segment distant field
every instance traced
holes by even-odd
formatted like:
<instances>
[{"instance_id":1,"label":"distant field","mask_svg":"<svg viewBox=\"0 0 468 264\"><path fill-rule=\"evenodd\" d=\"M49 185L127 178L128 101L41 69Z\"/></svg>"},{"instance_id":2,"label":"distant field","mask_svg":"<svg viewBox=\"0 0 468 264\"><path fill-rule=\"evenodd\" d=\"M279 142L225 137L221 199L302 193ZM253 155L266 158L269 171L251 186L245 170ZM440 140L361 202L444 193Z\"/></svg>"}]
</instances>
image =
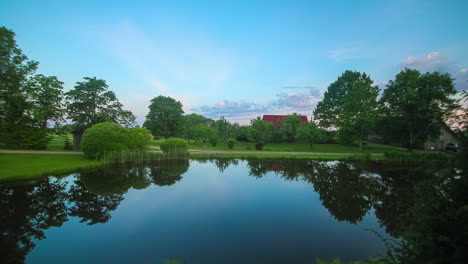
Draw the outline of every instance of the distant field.
<instances>
[{"instance_id":1,"label":"distant field","mask_svg":"<svg viewBox=\"0 0 468 264\"><path fill-rule=\"evenodd\" d=\"M293 152L310 152L333 153L353 153L360 152L358 145L348 146L337 144L315 144L311 147L305 142L297 142L292 144L286 143L269 143L265 145L263 151L266 152L270 151ZM362 153L382 153L388 151L406 151L406 149L388 145L366 142L367 146L363 149ZM219 141L216 147L199 142L195 145L195 141L189 141L189 149L208 150L217 150L230 151L225 141ZM254 143L248 142L241 142L237 141L234 147L233 151L256 151ZM158 146L165 140L155 140L151 142L151 146Z\"/></svg>"},{"instance_id":2,"label":"distant field","mask_svg":"<svg viewBox=\"0 0 468 264\"><path fill-rule=\"evenodd\" d=\"M67 136L69 139L71 144L73 144L73 138L72 134L60 135L58 135L54 134L52 139L47 146L47 150L50 151L74 151L72 150L66 150L64 149L65 139Z\"/></svg>"}]
</instances>

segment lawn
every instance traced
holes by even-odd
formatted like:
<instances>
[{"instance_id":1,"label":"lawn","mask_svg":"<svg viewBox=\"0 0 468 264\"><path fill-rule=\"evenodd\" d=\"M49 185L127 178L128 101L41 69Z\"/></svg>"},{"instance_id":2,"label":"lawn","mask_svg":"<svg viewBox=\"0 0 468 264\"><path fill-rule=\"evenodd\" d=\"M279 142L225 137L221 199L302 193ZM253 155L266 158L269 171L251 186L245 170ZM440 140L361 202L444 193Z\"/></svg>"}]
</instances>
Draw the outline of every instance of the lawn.
<instances>
[{"instance_id":1,"label":"lawn","mask_svg":"<svg viewBox=\"0 0 468 264\"><path fill-rule=\"evenodd\" d=\"M368 142L366 147L361 152L358 145L348 146L337 144L315 144L311 147L305 142L291 143L293 144L285 143L267 143L264 147L263 151L266 152L270 151L287 152L309 152L332 153L383 153L389 151L402 151L406 152L406 149L387 145ZM222 141L217 142L219 143L214 147L208 144L204 144L201 142L189 141L189 149L206 150L215 150L230 151L226 142ZM249 142L242 142L236 141L233 151L256 151L254 143ZM155 140L150 144L153 146L158 146L165 140Z\"/></svg>"},{"instance_id":2,"label":"lawn","mask_svg":"<svg viewBox=\"0 0 468 264\"><path fill-rule=\"evenodd\" d=\"M52 137L52 139L47 146L47 150L50 151L74 151L72 150L66 150L64 149L65 139L67 137L69 138L70 144L73 144L73 137L71 134L61 135L53 134Z\"/></svg>"},{"instance_id":3,"label":"lawn","mask_svg":"<svg viewBox=\"0 0 468 264\"><path fill-rule=\"evenodd\" d=\"M45 174L57 174L69 172L81 168L88 168L97 167L103 165L105 161L88 160L84 155L64 154L0 154L0 181L5 180L16 180L29 179L35 177L39 177Z\"/></svg>"}]
</instances>

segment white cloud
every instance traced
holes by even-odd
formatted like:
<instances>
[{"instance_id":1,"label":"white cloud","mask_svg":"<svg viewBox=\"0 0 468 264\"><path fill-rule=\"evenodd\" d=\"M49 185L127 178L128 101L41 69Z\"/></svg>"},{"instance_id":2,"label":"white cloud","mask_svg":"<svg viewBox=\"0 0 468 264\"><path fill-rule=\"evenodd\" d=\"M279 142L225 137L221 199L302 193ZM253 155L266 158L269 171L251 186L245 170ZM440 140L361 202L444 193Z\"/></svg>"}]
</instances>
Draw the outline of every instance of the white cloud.
<instances>
[{"instance_id":1,"label":"white cloud","mask_svg":"<svg viewBox=\"0 0 468 264\"><path fill-rule=\"evenodd\" d=\"M452 60L439 52L431 52L426 55L421 57L409 56L404 59L401 66L416 69L424 73L427 72L433 72L435 71L443 73L449 73L454 80L455 88L458 90L464 90L468 88L468 68L461 68Z\"/></svg>"},{"instance_id":2,"label":"white cloud","mask_svg":"<svg viewBox=\"0 0 468 264\"><path fill-rule=\"evenodd\" d=\"M439 71L443 72L447 71L448 67L447 67L450 62L448 58L444 56L439 52L432 52L422 57L409 56L405 58L402 64L405 67L417 69L423 72Z\"/></svg>"}]
</instances>

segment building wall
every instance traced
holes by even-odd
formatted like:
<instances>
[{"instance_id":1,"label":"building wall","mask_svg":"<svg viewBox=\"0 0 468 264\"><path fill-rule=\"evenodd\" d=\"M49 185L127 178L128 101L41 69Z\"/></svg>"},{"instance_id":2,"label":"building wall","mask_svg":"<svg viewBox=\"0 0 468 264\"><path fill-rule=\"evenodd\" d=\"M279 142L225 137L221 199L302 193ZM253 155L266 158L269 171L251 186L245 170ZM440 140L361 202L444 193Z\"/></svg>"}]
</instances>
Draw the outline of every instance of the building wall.
<instances>
[{"instance_id":1,"label":"building wall","mask_svg":"<svg viewBox=\"0 0 468 264\"><path fill-rule=\"evenodd\" d=\"M439 138L435 140L431 141L427 141L424 146L426 150L432 150L430 149L437 150L445 150L445 147L447 143L450 143L455 141L455 139L453 135L448 129L444 127L441 132L442 132Z\"/></svg>"}]
</instances>

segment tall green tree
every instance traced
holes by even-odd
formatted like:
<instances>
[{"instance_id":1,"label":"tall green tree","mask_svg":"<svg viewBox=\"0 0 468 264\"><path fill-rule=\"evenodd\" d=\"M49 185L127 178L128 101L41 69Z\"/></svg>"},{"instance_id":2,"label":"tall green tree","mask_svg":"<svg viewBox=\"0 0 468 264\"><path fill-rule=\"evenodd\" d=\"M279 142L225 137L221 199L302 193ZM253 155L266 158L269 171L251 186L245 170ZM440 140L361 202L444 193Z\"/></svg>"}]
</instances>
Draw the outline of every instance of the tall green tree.
<instances>
[{"instance_id":1,"label":"tall green tree","mask_svg":"<svg viewBox=\"0 0 468 264\"><path fill-rule=\"evenodd\" d=\"M159 96L153 98L149 107L149 112L146 117L146 121L144 122L143 126L152 132L155 137L161 136L167 139L168 138L177 135L183 128L183 124L184 120L183 116L184 112L182 109L182 104L171 97Z\"/></svg>"},{"instance_id":2,"label":"tall green tree","mask_svg":"<svg viewBox=\"0 0 468 264\"><path fill-rule=\"evenodd\" d=\"M215 121L212 121L214 120L204 117L204 116L193 113L192 114L188 114L184 116L183 127L183 136L188 140L194 139L195 137L195 128L200 125L208 126Z\"/></svg>"},{"instance_id":3,"label":"tall green tree","mask_svg":"<svg viewBox=\"0 0 468 264\"><path fill-rule=\"evenodd\" d=\"M439 135L441 130L441 126L445 125L446 120L452 115L455 109L459 107L456 101L452 96L456 93L451 76L447 73L443 74L437 72L421 74L419 71L412 69L405 69L395 76L395 80L391 80L387 86L380 101L383 109L383 115L381 123L385 125L383 133L388 137L400 139L400 142L408 146L409 150L413 149L417 143L421 144L426 141L429 137L435 137Z\"/></svg>"},{"instance_id":4,"label":"tall green tree","mask_svg":"<svg viewBox=\"0 0 468 264\"><path fill-rule=\"evenodd\" d=\"M255 118L257 119L252 119L251 122L249 133L249 140L253 142L258 143L264 144L268 142L270 140L272 132L274 131L274 126L272 123L268 123L264 121L259 117Z\"/></svg>"},{"instance_id":5,"label":"tall green tree","mask_svg":"<svg viewBox=\"0 0 468 264\"><path fill-rule=\"evenodd\" d=\"M326 137L323 131L313 122L310 122L302 124L298 127L298 136L299 138L308 142L310 147L312 148L313 144L317 143L324 142Z\"/></svg>"},{"instance_id":6,"label":"tall green tree","mask_svg":"<svg viewBox=\"0 0 468 264\"><path fill-rule=\"evenodd\" d=\"M63 103L63 82L59 81L56 76L45 76L39 73L30 79L28 85L28 96L32 106L31 110L35 120L42 129L47 129L49 120L57 124L64 120L65 109Z\"/></svg>"},{"instance_id":7,"label":"tall green tree","mask_svg":"<svg viewBox=\"0 0 468 264\"><path fill-rule=\"evenodd\" d=\"M66 93L65 94L67 109L67 117L72 120L74 127L73 133L74 139L74 148L79 149L81 141L81 138L85 130L93 125L104 122L112 122L129 127L134 126L136 117L131 112L123 109L123 105L119 102L114 92L108 90L108 86L104 80L95 78L85 77L83 82L77 82L74 88Z\"/></svg>"},{"instance_id":8,"label":"tall green tree","mask_svg":"<svg viewBox=\"0 0 468 264\"><path fill-rule=\"evenodd\" d=\"M0 27L0 146L8 148L31 149L40 149L45 148L49 138L46 132L42 129L38 127L31 112L33 106L28 97L28 84L29 80L35 73L38 63L27 59L27 57L17 45L15 39L15 33L9 30L4 27Z\"/></svg>"},{"instance_id":9,"label":"tall green tree","mask_svg":"<svg viewBox=\"0 0 468 264\"><path fill-rule=\"evenodd\" d=\"M343 100L342 113L337 120L336 123L340 130L339 134L343 142L343 137L345 137L347 142L352 142L358 137L360 141L360 148L362 151L362 139L367 129L376 121L378 114L378 106L377 97L379 93L379 89L378 86L374 86L364 81L359 81L354 84L352 89L348 93Z\"/></svg>"},{"instance_id":10,"label":"tall green tree","mask_svg":"<svg viewBox=\"0 0 468 264\"><path fill-rule=\"evenodd\" d=\"M232 125L223 117L225 116L221 116L219 120L215 121L215 125L218 131L218 135L225 141L230 137L233 131L232 130Z\"/></svg>"},{"instance_id":11,"label":"tall green tree","mask_svg":"<svg viewBox=\"0 0 468 264\"><path fill-rule=\"evenodd\" d=\"M343 112L343 106L346 95L351 91L356 82L360 81L365 83L371 85L373 82L367 74L354 71L347 70L334 82L328 86L327 90L325 93L322 101L318 103L316 108L313 114L315 120L318 120L321 127L329 128L337 126L337 121L340 117Z\"/></svg>"},{"instance_id":12,"label":"tall green tree","mask_svg":"<svg viewBox=\"0 0 468 264\"><path fill-rule=\"evenodd\" d=\"M291 143L295 142L298 133L298 129L300 125L300 119L299 114L295 113L291 115L290 115L285 119L281 125L281 131L284 136L289 143Z\"/></svg>"}]
</instances>

